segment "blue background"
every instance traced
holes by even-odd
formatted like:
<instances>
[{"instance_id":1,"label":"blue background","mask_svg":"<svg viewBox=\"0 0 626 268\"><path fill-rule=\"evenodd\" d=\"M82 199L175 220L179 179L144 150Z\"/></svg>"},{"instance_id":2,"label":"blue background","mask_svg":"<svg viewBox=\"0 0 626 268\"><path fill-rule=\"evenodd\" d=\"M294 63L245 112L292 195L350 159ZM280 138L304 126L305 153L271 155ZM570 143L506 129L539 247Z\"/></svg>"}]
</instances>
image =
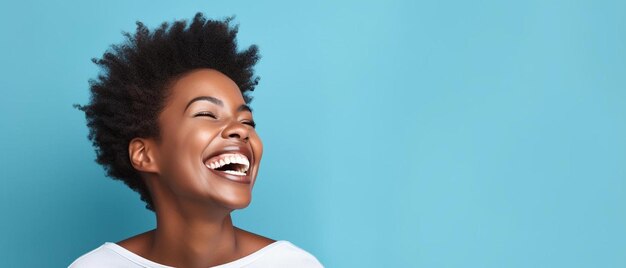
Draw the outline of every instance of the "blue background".
<instances>
[{"instance_id":1,"label":"blue background","mask_svg":"<svg viewBox=\"0 0 626 268\"><path fill-rule=\"evenodd\" d=\"M622 1L334 1L35 1L5 2L0 3L1 55L0 66L0 213L0 267L61 267L106 241L117 241L154 227L153 216L135 194L120 183L106 178L88 141L84 115L71 104L88 102L88 80L99 72L89 59L101 56L110 44L122 41L121 31L134 31L137 19L154 28L163 21L192 17L198 10L215 19L234 15L240 26L239 45L259 44L263 58L256 69L262 79L252 104L266 150L251 206L235 213L235 225L277 239L287 239L317 256L327 267L626 267L626 2Z\"/></svg>"}]
</instances>

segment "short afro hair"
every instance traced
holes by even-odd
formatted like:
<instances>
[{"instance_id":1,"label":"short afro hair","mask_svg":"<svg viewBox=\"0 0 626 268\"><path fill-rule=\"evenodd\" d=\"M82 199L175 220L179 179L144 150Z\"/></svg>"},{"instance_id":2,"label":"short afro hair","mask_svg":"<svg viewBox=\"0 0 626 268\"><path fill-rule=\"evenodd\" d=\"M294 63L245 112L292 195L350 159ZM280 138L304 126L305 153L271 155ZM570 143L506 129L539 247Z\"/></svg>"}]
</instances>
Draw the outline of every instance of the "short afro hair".
<instances>
[{"instance_id":1,"label":"short afro hair","mask_svg":"<svg viewBox=\"0 0 626 268\"><path fill-rule=\"evenodd\" d=\"M165 22L151 32L143 23L137 22L136 34L124 33L125 42L110 47L100 59L95 58L91 60L102 69L97 78L89 81L91 96L88 105L74 105L84 112L89 130L88 138L93 144L96 154L96 162L103 166L108 176L121 181L138 193L148 209L154 211L152 198L138 171L131 164L128 152L129 141L137 137L160 137L157 119L163 108L170 86L183 75L194 70L203 68L214 69L226 75L238 85L247 104L253 99L246 93L253 91L259 79L254 73L253 67L260 58L257 45L250 45L246 50L238 51L236 37L238 26L231 26L232 17L221 20L207 20L202 13L197 13L188 25L186 20L178 20L170 24Z\"/></svg>"}]
</instances>

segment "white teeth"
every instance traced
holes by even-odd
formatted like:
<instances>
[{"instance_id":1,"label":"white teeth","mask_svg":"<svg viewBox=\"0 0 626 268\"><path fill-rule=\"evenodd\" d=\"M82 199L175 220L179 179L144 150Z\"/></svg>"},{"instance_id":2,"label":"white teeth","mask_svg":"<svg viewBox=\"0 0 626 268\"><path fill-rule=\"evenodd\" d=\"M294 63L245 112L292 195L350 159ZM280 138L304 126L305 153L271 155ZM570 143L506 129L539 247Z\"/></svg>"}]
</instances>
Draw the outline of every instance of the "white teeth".
<instances>
[{"instance_id":1,"label":"white teeth","mask_svg":"<svg viewBox=\"0 0 626 268\"><path fill-rule=\"evenodd\" d=\"M226 170L222 172L234 175L244 176L247 175L243 172L230 170Z\"/></svg>"},{"instance_id":2,"label":"white teeth","mask_svg":"<svg viewBox=\"0 0 626 268\"><path fill-rule=\"evenodd\" d=\"M231 171L239 174L234 174L236 175L244 174L249 170L250 163L246 156L238 153L233 153L231 154L225 154L221 155L216 159L212 162L205 165L212 169L216 169L224 166L225 165L233 163L243 165L238 171ZM230 173L233 174L235 173Z\"/></svg>"}]
</instances>

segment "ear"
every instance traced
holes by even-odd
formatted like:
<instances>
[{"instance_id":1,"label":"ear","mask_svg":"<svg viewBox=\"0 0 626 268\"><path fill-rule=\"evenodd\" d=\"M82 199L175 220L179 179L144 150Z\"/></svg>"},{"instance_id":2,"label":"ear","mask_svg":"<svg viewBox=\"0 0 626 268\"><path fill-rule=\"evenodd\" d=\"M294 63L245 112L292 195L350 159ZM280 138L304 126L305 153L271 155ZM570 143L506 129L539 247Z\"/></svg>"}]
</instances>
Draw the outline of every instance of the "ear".
<instances>
[{"instance_id":1,"label":"ear","mask_svg":"<svg viewBox=\"0 0 626 268\"><path fill-rule=\"evenodd\" d=\"M154 142L152 140L141 138L135 138L130 141L128 150L131 163L134 168L139 171L151 173L159 173L158 165L156 159L156 150Z\"/></svg>"}]
</instances>

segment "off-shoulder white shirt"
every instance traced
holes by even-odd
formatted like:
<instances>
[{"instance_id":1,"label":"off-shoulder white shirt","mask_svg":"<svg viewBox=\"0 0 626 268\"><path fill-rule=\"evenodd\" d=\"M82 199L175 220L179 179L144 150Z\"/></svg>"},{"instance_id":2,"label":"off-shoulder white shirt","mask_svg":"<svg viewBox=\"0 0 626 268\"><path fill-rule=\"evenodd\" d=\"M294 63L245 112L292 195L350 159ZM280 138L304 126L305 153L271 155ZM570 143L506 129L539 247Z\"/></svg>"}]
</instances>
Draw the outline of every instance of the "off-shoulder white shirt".
<instances>
[{"instance_id":1,"label":"off-shoulder white shirt","mask_svg":"<svg viewBox=\"0 0 626 268\"><path fill-rule=\"evenodd\" d=\"M319 268L324 266L311 254L289 242L284 240L274 242L251 254L237 260L213 267L215 268L237 268L244 267L249 268L288 267L311 268ZM159 268L173 268L148 260L114 243L107 242L99 247L83 255L70 264L69 268L106 268L121 267L136 268L140 267Z\"/></svg>"}]
</instances>

